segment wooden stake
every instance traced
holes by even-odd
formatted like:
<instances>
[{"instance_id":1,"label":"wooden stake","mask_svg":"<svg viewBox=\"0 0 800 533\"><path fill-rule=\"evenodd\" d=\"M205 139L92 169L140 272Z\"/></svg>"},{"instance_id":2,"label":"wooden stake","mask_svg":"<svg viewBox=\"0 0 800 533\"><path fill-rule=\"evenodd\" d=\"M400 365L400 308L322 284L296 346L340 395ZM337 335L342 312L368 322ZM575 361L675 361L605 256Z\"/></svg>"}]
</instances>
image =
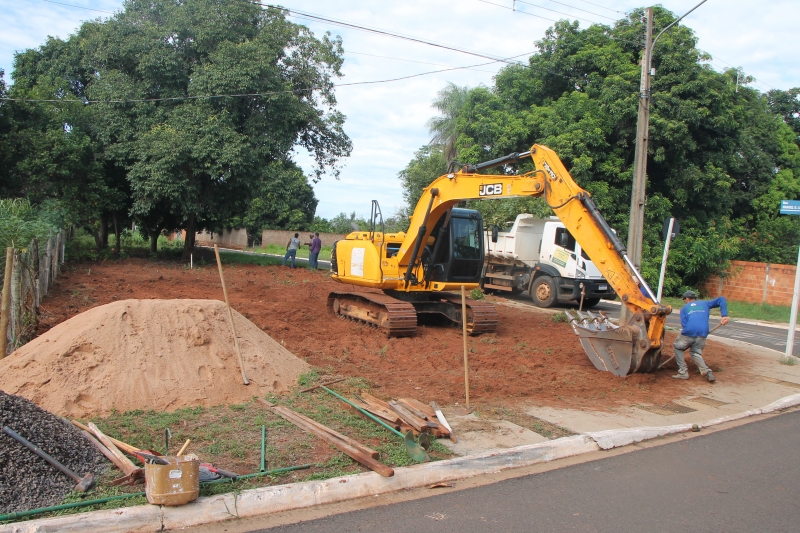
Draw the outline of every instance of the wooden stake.
<instances>
[{"instance_id":1,"label":"wooden stake","mask_svg":"<svg viewBox=\"0 0 800 533\"><path fill-rule=\"evenodd\" d=\"M461 284L462 310L462 328L463 338L464 360L465 390L466 406L468 410L470 408L469 391L468 353L467 332L467 320L466 303L465 286Z\"/></svg>"},{"instance_id":2,"label":"wooden stake","mask_svg":"<svg viewBox=\"0 0 800 533\"><path fill-rule=\"evenodd\" d=\"M225 301L229 315L229 319L235 343L235 347L242 375L244 385L249 385L249 381L246 375L239 344L238 337L236 333L232 311L230 306L220 258L217 245L215 243L214 248L222 285Z\"/></svg>"},{"instance_id":3,"label":"wooden stake","mask_svg":"<svg viewBox=\"0 0 800 533\"><path fill-rule=\"evenodd\" d=\"M13 257L14 247L7 247L6 260L4 276L4 283L2 291L2 302L0 310L0 359L5 358L7 351L7 345L8 327L10 314L11 292L11 283L13 263Z\"/></svg>"}]
</instances>

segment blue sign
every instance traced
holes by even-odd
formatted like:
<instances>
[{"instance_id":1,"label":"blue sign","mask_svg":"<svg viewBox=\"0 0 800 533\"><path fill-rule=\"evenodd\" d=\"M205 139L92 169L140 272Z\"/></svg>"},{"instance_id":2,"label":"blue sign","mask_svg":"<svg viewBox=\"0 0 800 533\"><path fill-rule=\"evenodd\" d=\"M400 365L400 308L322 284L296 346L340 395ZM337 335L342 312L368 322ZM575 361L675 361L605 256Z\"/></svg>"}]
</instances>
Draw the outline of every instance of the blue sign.
<instances>
[{"instance_id":1,"label":"blue sign","mask_svg":"<svg viewBox=\"0 0 800 533\"><path fill-rule=\"evenodd\" d=\"M792 200L781 200L780 214L800 215L800 201Z\"/></svg>"}]
</instances>

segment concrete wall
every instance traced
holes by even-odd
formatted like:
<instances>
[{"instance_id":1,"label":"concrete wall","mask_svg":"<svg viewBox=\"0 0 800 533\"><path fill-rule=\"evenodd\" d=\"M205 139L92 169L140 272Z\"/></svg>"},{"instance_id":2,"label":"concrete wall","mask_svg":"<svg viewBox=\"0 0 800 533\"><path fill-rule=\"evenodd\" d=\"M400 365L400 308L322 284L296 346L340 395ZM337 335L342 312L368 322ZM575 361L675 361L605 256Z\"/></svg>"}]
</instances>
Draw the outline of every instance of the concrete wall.
<instances>
[{"instance_id":1,"label":"concrete wall","mask_svg":"<svg viewBox=\"0 0 800 533\"><path fill-rule=\"evenodd\" d=\"M299 234L300 243L310 242L309 237L310 232L277 230L265 230L262 231L262 246L268 244L276 244L282 246L286 246L295 233ZM335 241L344 239L346 235L342 234L320 233L320 237L323 246L332 246Z\"/></svg>"},{"instance_id":2,"label":"concrete wall","mask_svg":"<svg viewBox=\"0 0 800 533\"><path fill-rule=\"evenodd\" d=\"M796 266L777 264L737 261L731 261L730 274L725 280L714 276L708 279L701 289L705 298L714 298L723 294L728 300L761 304L764 303L772 305L790 306L792 302L793 290Z\"/></svg>"},{"instance_id":3,"label":"concrete wall","mask_svg":"<svg viewBox=\"0 0 800 533\"><path fill-rule=\"evenodd\" d=\"M212 234L205 231L197 233L195 239L196 245L205 246L212 246L215 244L222 248L226 248L244 250L247 246L248 242L247 233L245 229L226 230L221 234L217 233Z\"/></svg>"}]
</instances>

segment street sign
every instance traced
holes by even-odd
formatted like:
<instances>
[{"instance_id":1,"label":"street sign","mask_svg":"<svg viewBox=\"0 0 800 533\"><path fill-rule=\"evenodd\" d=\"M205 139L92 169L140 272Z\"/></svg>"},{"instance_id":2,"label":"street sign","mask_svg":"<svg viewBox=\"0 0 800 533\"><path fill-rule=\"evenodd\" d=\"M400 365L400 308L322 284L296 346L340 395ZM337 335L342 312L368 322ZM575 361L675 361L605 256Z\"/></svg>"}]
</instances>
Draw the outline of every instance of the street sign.
<instances>
[{"instance_id":1,"label":"street sign","mask_svg":"<svg viewBox=\"0 0 800 533\"><path fill-rule=\"evenodd\" d=\"M796 215L800 215L800 201L794 200L782 200L780 208L780 214Z\"/></svg>"}]
</instances>

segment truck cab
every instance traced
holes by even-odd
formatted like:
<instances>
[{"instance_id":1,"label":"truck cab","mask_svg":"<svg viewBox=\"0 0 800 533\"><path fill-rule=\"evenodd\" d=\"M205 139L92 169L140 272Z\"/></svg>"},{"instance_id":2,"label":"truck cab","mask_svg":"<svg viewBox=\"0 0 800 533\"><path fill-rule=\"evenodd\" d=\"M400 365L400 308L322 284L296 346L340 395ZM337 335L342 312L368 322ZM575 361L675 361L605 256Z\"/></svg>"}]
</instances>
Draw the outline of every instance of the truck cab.
<instances>
[{"instance_id":1,"label":"truck cab","mask_svg":"<svg viewBox=\"0 0 800 533\"><path fill-rule=\"evenodd\" d=\"M486 247L483 281L484 289L510 292L515 295L527 290L536 306L549 307L557 303L583 302L583 308L595 306L602 298L613 299L616 294L592 261L561 222L555 217L548 219L537 219L529 214L519 214L509 231L489 235L484 240Z\"/></svg>"}]
</instances>

